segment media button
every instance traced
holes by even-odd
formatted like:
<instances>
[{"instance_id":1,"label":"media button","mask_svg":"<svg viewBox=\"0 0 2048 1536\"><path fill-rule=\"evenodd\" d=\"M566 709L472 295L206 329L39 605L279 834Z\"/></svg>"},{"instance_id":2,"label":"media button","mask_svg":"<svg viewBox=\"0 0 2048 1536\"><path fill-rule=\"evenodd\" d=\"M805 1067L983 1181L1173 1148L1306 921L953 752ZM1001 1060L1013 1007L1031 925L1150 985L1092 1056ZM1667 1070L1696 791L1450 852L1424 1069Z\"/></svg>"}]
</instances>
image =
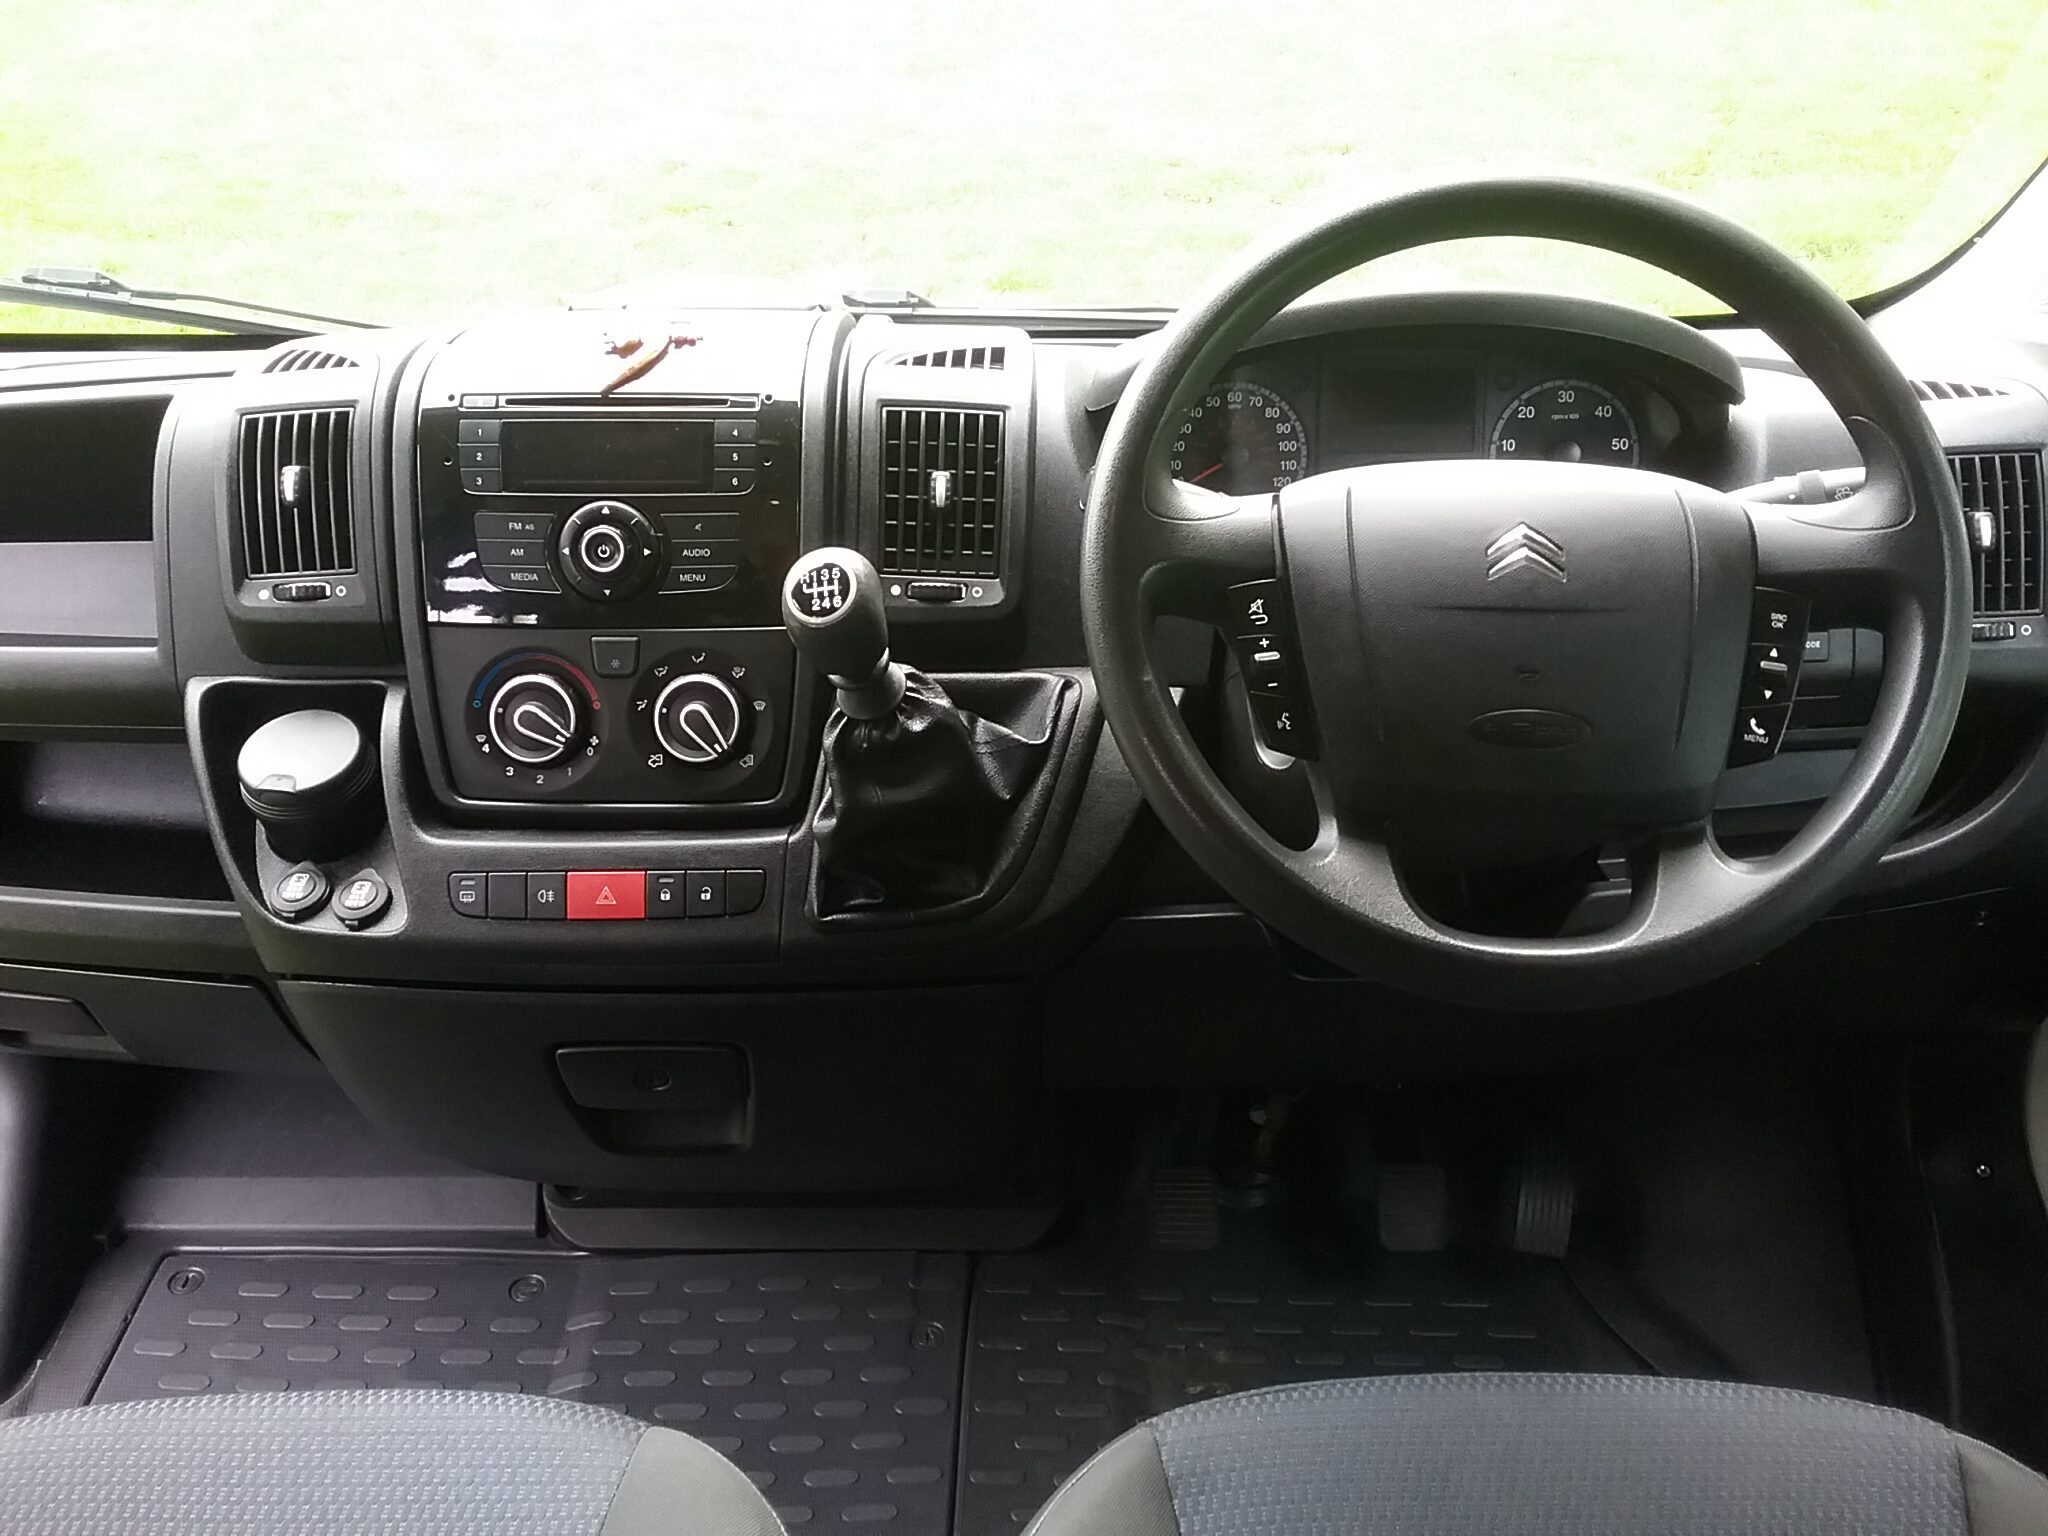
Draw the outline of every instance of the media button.
<instances>
[{"instance_id":1,"label":"media button","mask_svg":"<svg viewBox=\"0 0 2048 1536\"><path fill-rule=\"evenodd\" d=\"M503 566L486 563L482 565L482 573L486 579L499 588L510 591L558 592L560 588L552 572L545 567Z\"/></svg>"}]
</instances>

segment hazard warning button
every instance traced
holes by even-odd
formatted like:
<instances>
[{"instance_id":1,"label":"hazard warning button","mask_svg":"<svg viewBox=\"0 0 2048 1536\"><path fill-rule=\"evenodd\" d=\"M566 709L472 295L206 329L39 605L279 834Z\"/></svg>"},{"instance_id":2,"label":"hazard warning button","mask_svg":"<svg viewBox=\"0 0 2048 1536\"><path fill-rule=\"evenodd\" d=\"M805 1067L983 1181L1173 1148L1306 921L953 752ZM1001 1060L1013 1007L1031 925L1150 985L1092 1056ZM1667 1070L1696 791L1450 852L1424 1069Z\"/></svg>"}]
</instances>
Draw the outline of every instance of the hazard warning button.
<instances>
[{"instance_id":1,"label":"hazard warning button","mask_svg":"<svg viewBox=\"0 0 2048 1536\"><path fill-rule=\"evenodd\" d=\"M613 919L641 919L645 917L645 871L616 871L571 871L567 873L567 917L572 920Z\"/></svg>"}]
</instances>

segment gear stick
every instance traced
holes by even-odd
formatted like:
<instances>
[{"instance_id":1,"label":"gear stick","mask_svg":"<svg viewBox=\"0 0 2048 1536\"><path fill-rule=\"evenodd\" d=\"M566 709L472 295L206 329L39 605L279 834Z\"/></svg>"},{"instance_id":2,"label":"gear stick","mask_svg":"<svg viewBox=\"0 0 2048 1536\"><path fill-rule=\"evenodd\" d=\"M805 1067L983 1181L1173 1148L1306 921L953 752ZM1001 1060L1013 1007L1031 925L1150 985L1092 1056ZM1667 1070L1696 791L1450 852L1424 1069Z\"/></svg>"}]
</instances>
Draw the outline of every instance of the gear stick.
<instances>
[{"instance_id":1,"label":"gear stick","mask_svg":"<svg viewBox=\"0 0 2048 1536\"><path fill-rule=\"evenodd\" d=\"M1019 870L1043 814L1049 775L1041 773L1063 722L1072 722L1071 680L1044 674L980 675L956 680L982 707L982 713L962 706L935 679L892 660L882 581L868 560L849 548L822 548L795 562L783 583L784 621L798 652L837 689L837 705L824 730L819 781L809 826L814 852L808 905L814 919L850 921L861 913L903 921L967 914L997 899Z\"/></svg>"},{"instance_id":2,"label":"gear stick","mask_svg":"<svg viewBox=\"0 0 2048 1536\"><path fill-rule=\"evenodd\" d=\"M906 688L904 669L892 661L881 579L870 562L854 550L828 546L805 554L792 567L784 583L783 613L786 627L801 656L835 685L839 709L852 720L879 719L896 710Z\"/></svg>"}]
</instances>

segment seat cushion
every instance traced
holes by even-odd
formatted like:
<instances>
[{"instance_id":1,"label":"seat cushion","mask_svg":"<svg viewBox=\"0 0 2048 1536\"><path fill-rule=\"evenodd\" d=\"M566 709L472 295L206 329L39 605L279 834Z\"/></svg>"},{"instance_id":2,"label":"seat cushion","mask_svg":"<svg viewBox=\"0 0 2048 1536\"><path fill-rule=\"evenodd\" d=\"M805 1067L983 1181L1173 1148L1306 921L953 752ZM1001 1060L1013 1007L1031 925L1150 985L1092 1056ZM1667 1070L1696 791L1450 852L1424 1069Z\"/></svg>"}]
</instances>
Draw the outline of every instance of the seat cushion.
<instances>
[{"instance_id":1,"label":"seat cushion","mask_svg":"<svg viewBox=\"0 0 2048 1536\"><path fill-rule=\"evenodd\" d=\"M37 1414L0 1424L0 1530L65 1535L282 1536L286 1533L435 1533L439 1536L576 1536L781 1536L780 1523L748 1479L725 1459L684 1435L590 1406L548 1399L480 1393L353 1390L158 1400Z\"/></svg>"},{"instance_id":2,"label":"seat cushion","mask_svg":"<svg viewBox=\"0 0 2048 1536\"><path fill-rule=\"evenodd\" d=\"M2015 1536L2048 1532L2048 1483L2001 1454L1911 1414L1809 1394L1732 1384L1636 1377L1463 1375L1335 1381L1219 1398L1168 1413L1112 1443L1057 1494L1030 1528L1034 1536L1520 1536Z\"/></svg>"}]
</instances>

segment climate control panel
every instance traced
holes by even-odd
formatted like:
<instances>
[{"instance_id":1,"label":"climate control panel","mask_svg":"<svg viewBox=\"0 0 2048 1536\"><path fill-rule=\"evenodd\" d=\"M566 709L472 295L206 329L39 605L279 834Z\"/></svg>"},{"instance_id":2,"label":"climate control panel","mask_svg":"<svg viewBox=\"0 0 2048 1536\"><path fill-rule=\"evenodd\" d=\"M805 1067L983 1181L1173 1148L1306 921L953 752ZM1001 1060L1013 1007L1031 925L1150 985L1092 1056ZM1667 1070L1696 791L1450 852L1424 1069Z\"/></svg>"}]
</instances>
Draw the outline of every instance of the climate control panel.
<instances>
[{"instance_id":1,"label":"climate control panel","mask_svg":"<svg viewBox=\"0 0 2048 1536\"><path fill-rule=\"evenodd\" d=\"M452 791L477 802L667 805L769 802L781 791L796 677L794 651L781 630L661 631L593 635L586 631L533 631L511 647L503 630L442 628L431 633L435 703Z\"/></svg>"}]
</instances>

